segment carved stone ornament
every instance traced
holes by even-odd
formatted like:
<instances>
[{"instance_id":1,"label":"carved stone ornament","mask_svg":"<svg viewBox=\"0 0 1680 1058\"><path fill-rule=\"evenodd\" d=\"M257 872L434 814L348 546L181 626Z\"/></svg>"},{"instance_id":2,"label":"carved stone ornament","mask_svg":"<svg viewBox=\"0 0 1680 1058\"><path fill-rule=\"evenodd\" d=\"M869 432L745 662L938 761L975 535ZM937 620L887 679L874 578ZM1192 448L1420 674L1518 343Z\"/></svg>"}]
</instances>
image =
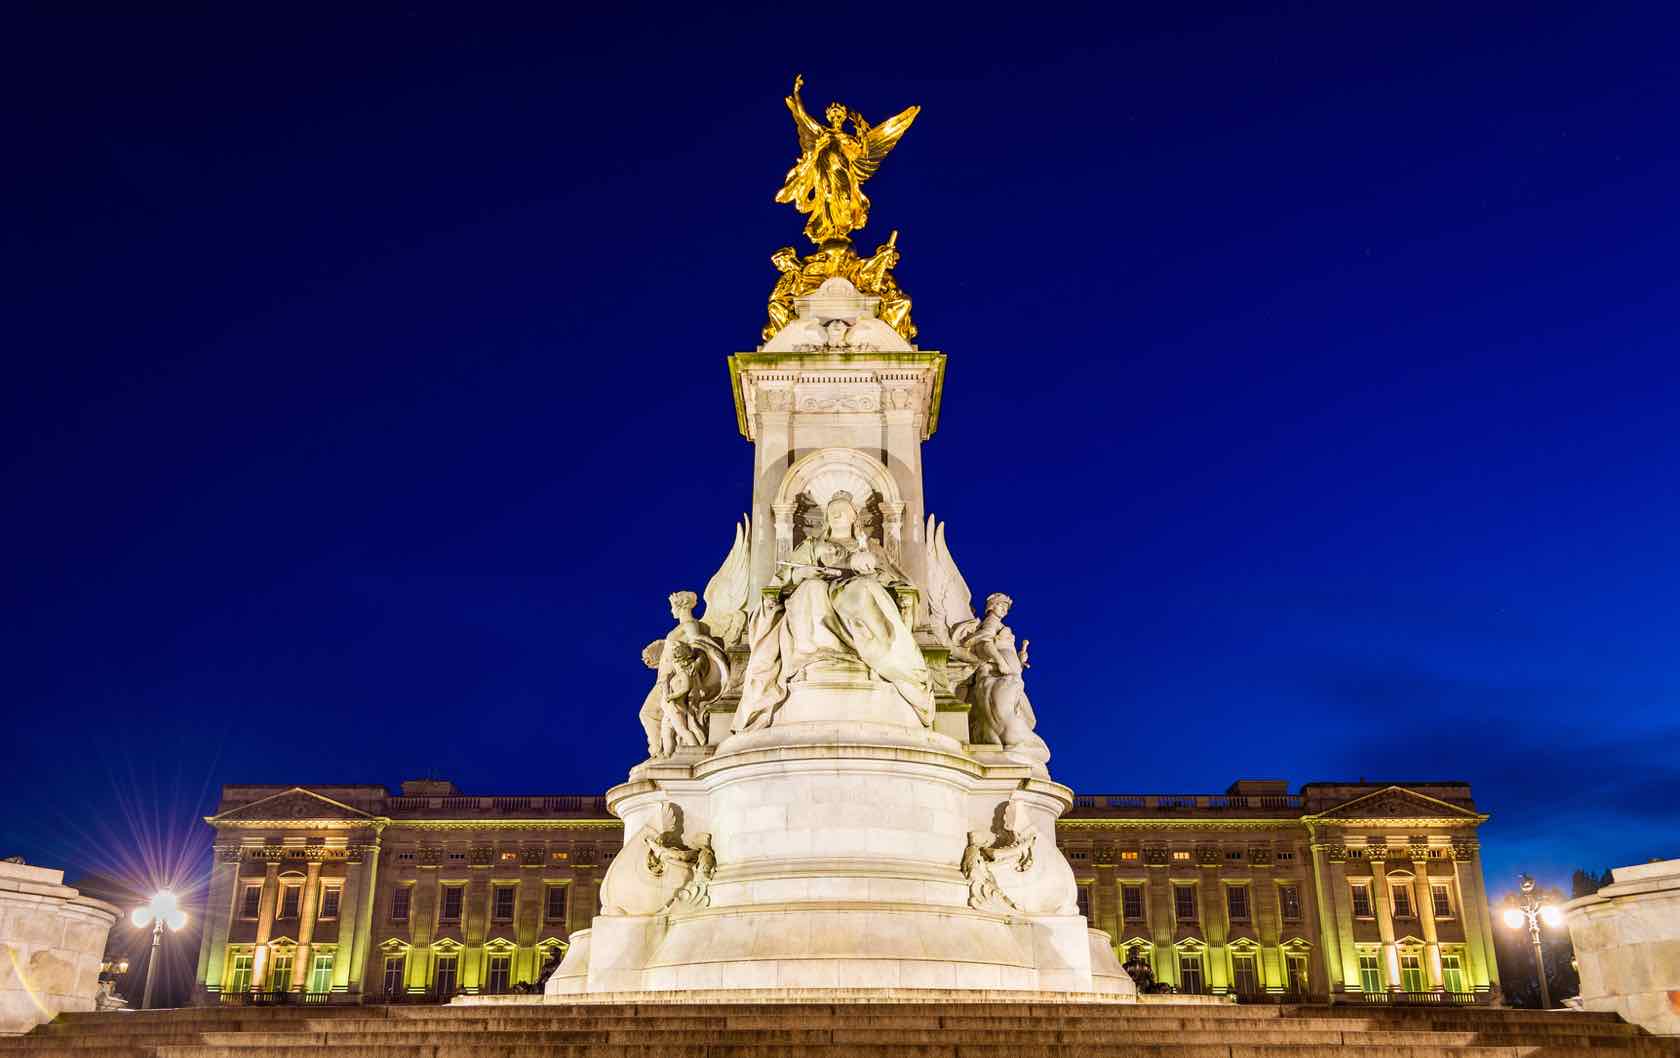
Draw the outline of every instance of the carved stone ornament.
<instances>
[{"instance_id":1,"label":"carved stone ornament","mask_svg":"<svg viewBox=\"0 0 1680 1058\"><path fill-rule=\"evenodd\" d=\"M603 915L647 915L698 910L710 905L709 882L717 866L708 834L696 834L692 847L683 843L681 810L672 802L661 802L656 822L641 827L607 869L600 892Z\"/></svg>"}]
</instances>

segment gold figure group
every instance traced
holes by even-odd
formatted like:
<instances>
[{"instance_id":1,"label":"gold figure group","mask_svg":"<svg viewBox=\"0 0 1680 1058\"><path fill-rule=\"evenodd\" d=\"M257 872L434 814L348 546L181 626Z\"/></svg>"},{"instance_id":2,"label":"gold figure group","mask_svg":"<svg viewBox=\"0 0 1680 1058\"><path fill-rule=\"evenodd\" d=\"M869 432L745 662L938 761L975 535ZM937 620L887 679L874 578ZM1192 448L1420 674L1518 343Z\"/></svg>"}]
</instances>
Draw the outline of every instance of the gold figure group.
<instances>
[{"instance_id":1,"label":"gold figure group","mask_svg":"<svg viewBox=\"0 0 1680 1058\"><path fill-rule=\"evenodd\" d=\"M816 121L805 111L799 93L804 81L800 75L785 102L794 119L802 153L776 196L776 202L793 204L806 217L805 234L819 249L802 259L792 247L782 247L770 259L781 274L771 294L763 337L766 342L796 316L794 298L810 293L831 277L843 277L865 295L881 298L878 316L908 341L918 333L910 318L911 303L890 272L900 259L895 230L870 258L860 258L851 246L850 233L866 225L870 203L861 188L914 121L921 108L912 106L874 126L855 111L837 102L826 107L827 126ZM849 119L853 132L843 129Z\"/></svg>"}]
</instances>

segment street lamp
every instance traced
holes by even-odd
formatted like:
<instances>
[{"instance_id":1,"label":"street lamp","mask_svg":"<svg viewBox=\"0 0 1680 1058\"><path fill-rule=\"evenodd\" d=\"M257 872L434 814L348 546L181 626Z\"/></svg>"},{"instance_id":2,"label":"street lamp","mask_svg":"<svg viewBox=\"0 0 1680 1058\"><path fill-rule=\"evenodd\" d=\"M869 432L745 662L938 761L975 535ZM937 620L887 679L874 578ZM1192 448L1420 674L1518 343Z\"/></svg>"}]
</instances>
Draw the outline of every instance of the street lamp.
<instances>
[{"instance_id":1,"label":"street lamp","mask_svg":"<svg viewBox=\"0 0 1680 1058\"><path fill-rule=\"evenodd\" d=\"M1543 956L1540 928L1541 924L1554 929L1563 924L1564 917L1557 907L1545 903L1535 895L1535 882L1529 875L1521 875L1518 880L1521 895L1517 906L1505 909L1502 916L1504 924L1513 930L1528 926L1535 957L1543 1010L1551 1007Z\"/></svg>"},{"instance_id":2,"label":"street lamp","mask_svg":"<svg viewBox=\"0 0 1680 1058\"><path fill-rule=\"evenodd\" d=\"M172 930L179 930L185 925L187 918L186 913L179 908L177 898L170 889L164 888L154 895L148 905L137 908L132 912L131 919L136 927L153 926L152 942L147 964L146 980L141 1007L146 1010L151 1007L155 983L157 956L165 926Z\"/></svg>"}]
</instances>

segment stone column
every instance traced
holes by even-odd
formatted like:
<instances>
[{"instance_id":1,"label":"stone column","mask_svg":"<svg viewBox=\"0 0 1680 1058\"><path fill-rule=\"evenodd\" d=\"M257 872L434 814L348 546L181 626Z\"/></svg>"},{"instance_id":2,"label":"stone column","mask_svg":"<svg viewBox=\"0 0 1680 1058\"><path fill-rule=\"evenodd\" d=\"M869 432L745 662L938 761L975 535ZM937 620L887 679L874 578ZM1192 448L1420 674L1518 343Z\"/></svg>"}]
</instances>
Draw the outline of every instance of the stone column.
<instances>
[{"instance_id":1,"label":"stone column","mask_svg":"<svg viewBox=\"0 0 1680 1058\"><path fill-rule=\"evenodd\" d=\"M351 959L348 987L351 992L366 992L368 964L371 957L375 913L377 905L377 879L381 845L377 831L372 843L361 848L362 866L358 892L354 947Z\"/></svg>"},{"instance_id":2,"label":"stone column","mask_svg":"<svg viewBox=\"0 0 1680 1058\"><path fill-rule=\"evenodd\" d=\"M1166 870L1154 869L1149 872L1145 895L1150 905L1148 920L1152 925L1153 953L1153 971L1157 981L1178 984L1178 969L1175 950L1173 946L1174 926L1173 886Z\"/></svg>"},{"instance_id":3,"label":"stone column","mask_svg":"<svg viewBox=\"0 0 1680 1058\"><path fill-rule=\"evenodd\" d=\"M214 850L215 859L205 905L203 933L196 977L207 992L219 993L224 986L226 970L226 949L234 905L237 895L241 853L239 845L217 845Z\"/></svg>"},{"instance_id":4,"label":"stone column","mask_svg":"<svg viewBox=\"0 0 1680 1058\"><path fill-rule=\"evenodd\" d=\"M1425 961L1429 988L1434 991L1443 991L1443 982L1440 949L1434 912L1427 859L1413 859L1415 895L1418 905L1418 915L1425 946Z\"/></svg>"},{"instance_id":5,"label":"stone column","mask_svg":"<svg viewBox=\"0 0 1680 1058\"><path fill-rule=\"evenodd\" d=\"M320 860L310 860L306 866L306 878L300 897L300 911L298 944L292 971L290 991L303 991L306 987L311 961L312 938L317 916L320 866Z\"/></svg>"},{"instance_id":6,"label":"stone column","mask_svg":"<svg viewBox=\"0 0 1680 1058\"><path fill-rule=\"evenodd\" d=\"M1340 845L1316 843L1312 846L1314 899L1320 930L1319 942L1325 962L1328 981L1343 992L1355 991L1359 980L1357 958L1352 932L1352 922L1344 860ZM1284 980L1287 984L1287 965L1283 964Z\"/></svg>"},{"instance_id":7,"label":"stone column","mask_svg":"<svg viewBox=\"0 0 1680 1058\"><path fill-rule=\"evenodd\" d=\"M1386 865L1383 860L1372 858L1370 862L1372 873L1372 898L1381 941L1387 989L1392 992L1400 990L1400 979L1398 957L1386 875Z\"/></svg>"},{"instance_id":8,"label":"stone column","mask_svg":"<svg viewBox=\"0 0 1680 1058\"><path fill-rule=\"evenodd\" d=\"M353 951L359 932L357 900L363 868L359 850L353 843L347 848L345 877L340 892L337 926L337 943L333 965L332 992L344 992L349 990L350 968L353 961Z\"/></svg>"},{"instance_id":9,"label":"stone column","mask_svg":"<svg viewBox=\"0 0 1680 1058\"><path fill-rule=\"evenodd\" d=\"M251 991L267 991L270 956L267 945L272 936L278 892L279 862L271 861L265 864L265 876L259 906L259 918L254 944Z\"/></svg>"},{"instance_id":10,"label":"stone column","mask_svg":"<svg viewBox=\"0 0 1680 1058\"><path fill-rule=\"evenodd\" d=\"M1229 956L1226 946L1228 934L1226 896L1218 865L1201 864L1199 884L1203 935L1207 945L1204 970L1206 986L1210 994L1223 994L1229 987Z\"/></svg>"},{"instance_id":11,"label":"stone column","mask_svg":"<svg viewBox=\"0 0 1680 1058\"><path fill-rule=\"evenodd\" d=\"M1460 917L1467 950L1472 985L1479 991L1496 989L1498 984L1497 966L1494 960L1490 913L1477 845L1455 844L1453 851L1455 875L1459 883Z\"/></svg>"}]
</instances>

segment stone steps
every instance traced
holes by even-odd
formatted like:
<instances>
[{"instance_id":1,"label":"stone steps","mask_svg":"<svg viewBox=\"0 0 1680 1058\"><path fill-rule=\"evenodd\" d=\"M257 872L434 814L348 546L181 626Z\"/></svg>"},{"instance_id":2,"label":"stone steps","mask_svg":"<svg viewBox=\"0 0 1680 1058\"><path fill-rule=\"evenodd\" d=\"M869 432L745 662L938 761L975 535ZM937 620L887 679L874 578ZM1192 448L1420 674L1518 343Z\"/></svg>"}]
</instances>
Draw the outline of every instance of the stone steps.
<instances>
[{"instance_id":1,"label":"stone steps","mask_svg":"<svg viewBox=\"0 0 1680 1058\"><path fill-rule=\"evenodd\" d=\"M1270 1058L1680 1058L1680 1041L1656 1039L1610 1015L1472 1008L1394 1008L1022 1002L940 1003L737 1003L682 1003L200 1008L149 1012L64 1015L27 1036L0 1039L0 1058L320 1058L323 1051L342 1058L828 1058Z\"/></svg>"}]
</instances>

